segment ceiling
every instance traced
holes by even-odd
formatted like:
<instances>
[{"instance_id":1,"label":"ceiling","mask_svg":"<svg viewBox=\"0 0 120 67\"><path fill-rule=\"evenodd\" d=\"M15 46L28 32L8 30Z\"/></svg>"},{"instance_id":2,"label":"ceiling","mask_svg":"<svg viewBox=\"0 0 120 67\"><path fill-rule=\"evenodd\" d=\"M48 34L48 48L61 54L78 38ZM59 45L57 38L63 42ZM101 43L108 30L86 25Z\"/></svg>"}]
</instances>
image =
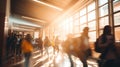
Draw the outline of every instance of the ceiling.
<instances>
[{"instance_id":1,"label":"ceiling","mask_svg":"<svg viewBox=\"0 0 120 67\"><path fill-rule=\"evenodd\" d=\"M77 3L78 0L11 0L11 11L10 11L12 16L15 17L17 17L23 20L25 20L30 22L41 26L41 27L49 24L53 22L56 18L57 17L61 15L62 14L76 3ZM20 24L14 23L14 26L23 25L21 24Z\"/></svg>"}]
</instances>

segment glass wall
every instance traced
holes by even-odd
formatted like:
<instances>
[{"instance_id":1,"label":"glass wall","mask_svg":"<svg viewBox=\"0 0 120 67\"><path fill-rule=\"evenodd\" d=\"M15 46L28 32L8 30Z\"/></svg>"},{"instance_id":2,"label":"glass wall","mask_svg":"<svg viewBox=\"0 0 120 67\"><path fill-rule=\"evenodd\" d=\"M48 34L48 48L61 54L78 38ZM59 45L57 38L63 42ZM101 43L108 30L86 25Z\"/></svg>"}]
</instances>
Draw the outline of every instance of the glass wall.
<instances>
[{"instance_id":1,"label":"glass wall","mask_svg":"<svg viewBox=\"0 0 120 67\"><path fill-rule=\"evenodd\" d=\"M85 4L85 7L79 9L76 13L76 10L74 14L73 12L72 15L68 16L60 21L54 24L52 24L48 29L45 30L47 30L46 33L48 33L52 30L52 32L55 32L53 33L51 33L49 34L56 34L60 36L62 38L60 39L65 39L66 35L71 33L75 35L76 36L81 36L79 35L83 32L83 28L87 26L88 28L89 26L89 32L90 42L94 42L96 40L96 36L98 36L102 34L103 28L105 25L109 25L114 26L115 37L116 41L120 41L120 35L119 37L120 31L120 0L116 0L112 1L112 3L111 0L95 0L97 1L93 1L87 4ZM113 1L113 9L114 10L110 10L112 9L112 7L109 6L112 6L108 3L111 3L112 4ZM112 18L113 22L108 21L112 19L110 19L111 16L114 18ZM113 14L110 14L110 11L114 11L111 13ZM54 30L51 29L51 27L52 28L54 28ZM48 30L50 27L50 30L49 31ZM95 34L98 33L100 34ZM97 9L99 10L96 10ZM115 25L112 25L113 24Z\"/></svg>"},{"instance_id":2,"label":"glass wall","mask_svg":"<svg viewBox=\"0 0 120 67\"><path fill-rule=\"evenodd\" d=\"M108 12L109 14L108 9L108 0L99 0L98 3L99 6L97 7L99 10L99 29L102 29L105 25L109 25L109 21Z\"/></svg>"},{"instance_id":3,"label":"glass wall","mask_svg":"<svg viewBox=\"0 0 120 67\"><path fill-rule=\"evenodd\" d=\"M114 21L115 33L115 38L117 43L119 41L120 43L120 0L114 0L113 3L113 10L114 14L113 12L114 16Z\"/></svg>"},{"instance_id":4,"label":"glass wall","mask_svg":"<svg viewBox=\"0 0 120 67\"><path fill-rule=\"evenodd\" d=\"M87 20L87 25L89 28L89 39L90 37L89 41L91 42L94 42L96 39L96 11L95 7L96 9L95 2L93 2L91 3L87 6L87 15L88 19L87 17L88 22Z\"/></svg>"},{"instance_id":5,"label":"glass wall","mask_svg":"<svg viewBox=\"0 0 120 67\"><path fill-rule=\"evenodd\" d=\"M116 27L115 30L115 34L116 42L120 42L120 27Z\"/></svg>"},{"instance_id":6,"label":"glass wall","mask_svg":"<svg viewBox=\"0 0 120 67\"><path fill-rule=\"evenodd\" d=\"M103 5L109 1L107 0L98 0L99 4L99 6Z\"/></svg>"},{"instance_id":7,"label":"glass wall","mask_svg":"<svg viewBox=\"0 0 120 67\"><path fill-rule=\"evenodd\" d=\"M120 0L114 0L113 3L113 9L114 7L113 11L115 12L120 11Z\"/></svg>"},{"instance_id":8,"label":"glass wall","mask_svg":"<svg viewBox=\"0 0 120 67\"><path fill-rule=\"evenodd\" d=\"M105 25L109 25L108 19L109 21L108 16L105 17L103 17L99 19L99 25L100 29L104 27Z\"/></svg>"},{"instance_id":9,"label":"glass wall","mask_svg":"<svg viewBox=\"0 0 120 67\"><path fill-rule=\"evenodd\" d=\"M81 9L80 12L80 19L79 17L80 21L80 33L84 32L83 31L83 28L87 26L86 21L87 23L87 8L85 7Z\"/></svg>"},{"instance_id":10,"label":"glass wall","mask_svg":"<svg viewBox=\"0 0 120 67\"><path fill-rule=\"evenodd\" d=\"M115 25L120 25L120 12L115 14L114 15L114 21Z\"/></svg>"}]
</instances>

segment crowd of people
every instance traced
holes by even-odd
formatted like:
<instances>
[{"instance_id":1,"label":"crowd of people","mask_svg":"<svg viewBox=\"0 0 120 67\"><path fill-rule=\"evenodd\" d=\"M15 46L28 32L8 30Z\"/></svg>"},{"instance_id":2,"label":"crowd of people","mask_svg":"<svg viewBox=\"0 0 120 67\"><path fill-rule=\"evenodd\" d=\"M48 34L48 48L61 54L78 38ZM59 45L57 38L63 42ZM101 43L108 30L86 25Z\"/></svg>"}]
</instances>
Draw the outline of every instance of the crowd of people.
<instances>
[{"instance_id":1,"label":"crowd of people","mask_svg":"<svg viewBox=\"0 0 120 67\"><path fill-rule=\"evenodd\" d=\"M91 50L89 42L89 37L88 35L89 29L90 28L86 27L83 29L83 33L79 37L75 37L71 34L68 35L66 40L64 41L59 40L59 36L57 36L52 40L51 41L47 35L43 41L42 38L43 37L40 37L36 39L35 40L36 43L35 44L37 47L38 48L41 50L41 53L43 52L42 50L45 49L49 57L48 49L51 45L54 49L54 50L58 50L59 52L59 45L61 45L63 50L63 51L67 53L72 64L72 60L71 55L73 55L79 58L82 63L83 63L83 67L88 67L87 60L90 55L91 57ZM119 57L116 52L115 46L115 42L113 34L111 32L111 27L112 26L106 25L103 30L103 34L99 36L98 40L99 40L97 44L98 44L98 45L101 49L102 50L104 51L102 52L101 53L100 57L98 57L100 60L98 62L99 67L119 67ZM25 37L21 35L17 35L13 33L12 33L10 34L9 35L7 39L7 45L6 47L7 51L6 49L7 56L8 56L12 55L11 56L15 54L19 56L23 54L24 54L25 60L25 67L29 67L29 60L31 56L32 52L34 48L34 46L32 42L33 40L32 36L29 34L28 33ZM73 65L71 64L71 67L73 67Z\"/></svg>"},{"instance_id":2,"label":"crowd of people","mask_svg":"<svg viewBox=\"0 0 120 67\"><path fill-rule=\"evenodd\" d=\"M55 45L58 45L59 41L58 43L59 39L57 38L54 40L49 40L48 36L47 35L43 41L42 38L43 37L41 37L34 39L33 38L31 34L22 35L14 33L9 33L8 38L7 36L6 47L6 55L8 60L9 58L18 56L19 57L24 56L25 60L25 67L29 67L29 64L30 58L32 54L34 47L36 50L36 48L40 50L42 55L43 53L43 49L45 49L47 54L48 54L48 58L49 56L48 49L51 45L55 50L58 50L58 46Z\"/></svg>"},{"instance_id":3,"label":"crowd of people","mask_svg":"<svg viewBox=\"0 0 120 67\"><path fill-rule=\"evenodd\" d=\"M7 56L6 54L7 58L8 58L15 55L20 56L21 56L21 51L22 53L21 49L21 45L23 37L21 36L23 35L17 35L14 33L9 33L8 38L7 36L6 48L6 52Z\"/></svg>"}]
</instances>

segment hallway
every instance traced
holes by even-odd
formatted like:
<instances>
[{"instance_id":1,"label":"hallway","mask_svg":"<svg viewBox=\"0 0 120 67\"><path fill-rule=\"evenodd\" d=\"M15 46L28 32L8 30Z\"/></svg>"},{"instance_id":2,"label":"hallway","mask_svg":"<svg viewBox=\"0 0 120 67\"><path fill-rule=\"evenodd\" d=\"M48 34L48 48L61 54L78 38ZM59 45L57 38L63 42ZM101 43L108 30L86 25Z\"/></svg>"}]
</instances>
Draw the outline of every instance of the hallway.
<instances>
[{"instance_id":1,"label":"hallway","mask_svg":"<svg viewBox=\"0 0 120 67\"><path fill-rule=\"evenodd\" d=\"M30 67L71 67L71 64L67 54L65 53L61 50L58 52L56 49L54 53L53 47L49 47L48 50L49 56L44 48L43 53L41 53L41 51L37 48L35 48L33 53L32 56L31 60L30 61ZM81 62L77 57L73 56L71 56L73 61L73 67L82 67L82 63ZM24 67L24 59L23 59L15 63L12 63L14 64L7 66L10 67ZM88 67L98 67L95 59L91 58L89 58L87 62L88 62Z\"/></svg>"}]
</instances>

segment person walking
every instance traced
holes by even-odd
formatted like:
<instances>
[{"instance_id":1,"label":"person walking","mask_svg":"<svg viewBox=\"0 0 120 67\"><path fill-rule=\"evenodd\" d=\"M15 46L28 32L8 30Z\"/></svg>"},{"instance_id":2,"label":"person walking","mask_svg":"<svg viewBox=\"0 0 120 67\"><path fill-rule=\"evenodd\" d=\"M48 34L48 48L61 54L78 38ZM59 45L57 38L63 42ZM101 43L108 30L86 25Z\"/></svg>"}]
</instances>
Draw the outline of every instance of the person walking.
<instances>
[{"instance_id":1,"label":"person walking","mask_svg":"<svg viewBox=\"0 0 120 67\"><path fill-rule=\"evenodd\" d=\"M39 48L42 55L43 55L43 44L42 37L40 37L37 39L38 47Z\"/></svg>"},{"instance_id":2,"label":"person walking","mask_svg":"<svg viewBox=\"0 0 120 67\"><path fill-rule=\"evenodd\" d=\"M24 55L25 61L24 65L25 63L25 67L29 67L30 58L33 50L32 41L31 43L32 39L32 38L30 34L27 34L23 40L22 42L22 46L20 47L22 47L22 51Z\"/></svg>"},{"instance_id":3,"label":"person walking","mask_svg":"<svg viewBox=\"0 0 120 67\"><path fill-rule=\"evenodd\" d=\"M51 43L48 37L49 36L46 36L43 42L43 46L44 46L46 53L47 51L48 59L49 57L49 48L51 45Z\"/></svg>"},{"instance_id":4,"label":"person walking","mask_svg":"<svg viewBox=\"0 0 120 67\"><path fill-rule=\"evenodd\" d=\"M87 60L88 58L91 54L91 52L89 44L89 39L88 34L89 28L87 27L86 26L83 30L83 32L81 36L78 38L80 38L79 43L80 41L80 51L79 55L78 55L80 59L83 64L83 67L88 67Z\"/></svg>"},{"instance_id":5,"label":"person walking","mask_svg":"<svg viewBox=\"0 0 120 67\"><path fill-rule=\"evenodd\" d=\"M98 67L119 67L120 65L119 63L119 65L117 64L116 63L117 58L118 60L115 46L115 43L114 36L111 32L111 26L110 25L106 25L103 30L103 33L100 37L99 35L98 42L98 47L100 47L102 51L100 57L100 58L103 63L98 65L100 66Z\"/></svg>"}]
</instances>

